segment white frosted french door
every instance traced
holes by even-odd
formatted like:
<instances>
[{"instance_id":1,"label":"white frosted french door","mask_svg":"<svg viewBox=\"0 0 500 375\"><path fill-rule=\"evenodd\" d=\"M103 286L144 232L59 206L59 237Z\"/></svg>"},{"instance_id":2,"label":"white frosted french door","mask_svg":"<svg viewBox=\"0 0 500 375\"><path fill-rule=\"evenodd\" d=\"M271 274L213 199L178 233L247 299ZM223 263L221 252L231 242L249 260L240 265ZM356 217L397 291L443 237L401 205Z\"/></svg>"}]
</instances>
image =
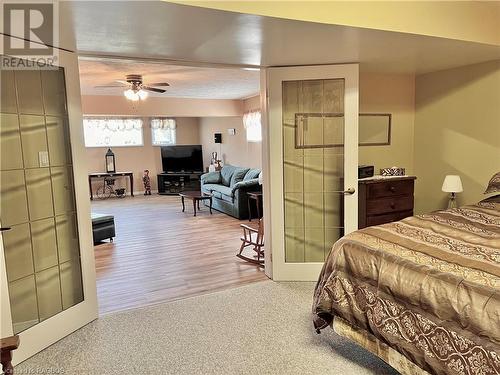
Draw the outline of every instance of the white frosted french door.
<instances>
[{"instance_id":1,"label":"white frosted french door","mask_svg":"<svg viewBox=\"0 0 500 375\"><path fill-rule=\"evenodd\" d=\"M358 109L358 64L341 65L288 67L267 69L267 91L268 97L267 124L269 155L269 171L268 176L270 184L267 198L271 205L270 216L266 233L270 233L270 240L265 243L272 253L272 275L274 280L316 280L326 257L335 241L345 234L357 229L357 201Z\"/></svg>"}]
</instances>

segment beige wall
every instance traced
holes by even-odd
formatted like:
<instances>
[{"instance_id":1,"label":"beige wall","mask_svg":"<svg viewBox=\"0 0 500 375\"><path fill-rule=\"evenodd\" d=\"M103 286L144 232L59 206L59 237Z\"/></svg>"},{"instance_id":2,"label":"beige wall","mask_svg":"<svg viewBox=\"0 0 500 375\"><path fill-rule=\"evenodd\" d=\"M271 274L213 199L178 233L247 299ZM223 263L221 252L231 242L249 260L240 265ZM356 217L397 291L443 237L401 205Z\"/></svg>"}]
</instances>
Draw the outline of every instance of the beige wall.
<instances>
[{"instance_id":1,"label":"beige wall","mask_svg":"<svg viewBox=\"0 0 500 375\"><path fill-rule=\"evenodd\" d=\"M490 177L500 169L500 61L496 61L432 73L418 76L416 80L415 152L415 170L418 177L416 193L416 211L422 213L446 207L447 195L440 190L445 174L460 174L465 192L459 194L459 204L474 203L484 198L483 192Z\"/></svg>"},{"instance_id":2,"label":"beige wall","mask_svg":"<svg viewBox=\"0 0 500 375\"><path fill-rule=\"evenodd\" d=\"M150 96L146 101L133 103L122 96L82 95L82 109L84 114L89 115L106 115L129 116L157 116L180 117L224 116L239 116L243 114L242 100L202 99L172 98L168 97L163 98Z\"/></svg>"},{"instance_id":3,"label":"beige wall","mask_svg":"<svg viewBox=\"0 0 500 375\"><path fill-rule=\"evenodd\" d=\"M134 175L134 191L143 191L142 179L143 169L149 169L152 183L152 189L156 191L157 187L156 175L162 171L160 147L151 145L151 129L149 125L149 118L144 118L143 137L143 146L135 147L112 147L115 157L117 171L132 171ZM177 144L200 144L199 127L198 118L181 117L177 119L177 130L176 132ZM104 159L107 148L86 148L86 152L88 172L101 172L105 170ZM128 184L128 180L124 179L119 179L116 186L125 186L127 183L127 192L129 192ZM99 182L94 183L94 192L96 187Z\"/></svg>"},{"instance_id":4,"label":"beige wall","mask_svg":"<svg viewBox=\"0 0 500 375\"><path fill-rule=\"evenodd\" d=\"M246 134L241 116L235 117L208 117L200 118L200 139L203 146L204 162L205 168L210 164L211 156L211 152L216 151L225 164L229 164L237 166L262 168L261 151L262 143L246 142ZM215 144L214 139L214 133L222 133L222 144ZM231 128L236 128L236 135L229 135L227 130Z\"/></svg>"},{"instance_id":5,"label":"beige wall","mask_svg":"<svg viewBox=\"0 0 500 375\"><path fill-rule=\"evenodd\" d=\"M386 146L359 146L359 164L375 165L375 174L379 174L380 168L397 166L406 168L407 174L412 174L414 170L413 156L414 110L415 79L413 75L367 74L360 74L360 113L392 113L391 144Z\"/></svg>"}]
</instances>

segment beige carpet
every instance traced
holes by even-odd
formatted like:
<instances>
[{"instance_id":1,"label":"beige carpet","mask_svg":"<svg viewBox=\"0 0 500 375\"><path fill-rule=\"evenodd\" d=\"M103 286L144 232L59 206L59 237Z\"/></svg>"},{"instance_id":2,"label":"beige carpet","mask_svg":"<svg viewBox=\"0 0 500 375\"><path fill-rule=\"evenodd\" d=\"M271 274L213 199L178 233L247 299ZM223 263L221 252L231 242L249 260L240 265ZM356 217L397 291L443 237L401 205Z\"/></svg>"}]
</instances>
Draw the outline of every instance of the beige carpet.
<instances>
[{"instance_id":1,"label":"beige carpet","mask_svg":"<svg viewBox=\"0 0 500 375\"><path fill-rule=\"evenodd\" d=\"M313 283L278 283L266 281L239 288L158 305L104 316L16 367L21 375L35 369L62 369L66 375L81 374L276 374L397 374L393 369L371 354L337 335L329 328L319 335L313 331L310 314Z\"/></svg>"}]
</instances>

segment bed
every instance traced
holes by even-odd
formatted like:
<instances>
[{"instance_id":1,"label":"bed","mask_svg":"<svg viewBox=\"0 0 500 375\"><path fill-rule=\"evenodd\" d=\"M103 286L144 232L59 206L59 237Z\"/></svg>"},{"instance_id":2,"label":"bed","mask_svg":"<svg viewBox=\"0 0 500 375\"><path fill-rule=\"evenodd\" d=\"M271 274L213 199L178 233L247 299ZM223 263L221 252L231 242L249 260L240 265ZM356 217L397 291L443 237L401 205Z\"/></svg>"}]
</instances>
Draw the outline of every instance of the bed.
<instances>
[{"instance_id":1,"label":"bed","mask_svg":"<svg viewBox=\"0 0 500 375\"><path fill-rule=\"evenodd\" d=\"M365 228L347 235L336 243L326 261L315 289L313 308L313 321L317 332L331 325L339 334L348 337L377 355L403 374L500 374L500 202L487 199L477 204L410 217L398 222Z\"/></svg>"}]
</instances>

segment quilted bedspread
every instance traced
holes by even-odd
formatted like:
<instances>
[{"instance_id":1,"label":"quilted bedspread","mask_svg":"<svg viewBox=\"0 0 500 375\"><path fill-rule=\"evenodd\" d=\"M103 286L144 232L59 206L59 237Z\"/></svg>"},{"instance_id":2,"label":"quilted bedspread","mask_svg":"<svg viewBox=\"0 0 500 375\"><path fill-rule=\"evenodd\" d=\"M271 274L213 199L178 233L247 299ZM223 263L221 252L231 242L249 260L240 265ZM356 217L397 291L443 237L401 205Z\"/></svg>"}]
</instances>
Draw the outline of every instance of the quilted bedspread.
<instances>
[{"instance_id":1,"label":"quilted bedspread","mask_svg":"<svg viewBox=\"0 0 500 375\"><path fill-rule=\"evenodd\" d=\"M363 229L347 235L335 244L324 266L315 290L313 309L315 327L319 330L331 325L334 315L342 318L358 329L364 330L403 355L422 369L434 374L500 374L500 203L483 202L478 204L411 217L398 222Z\"/></svg>"}]
</instances>

